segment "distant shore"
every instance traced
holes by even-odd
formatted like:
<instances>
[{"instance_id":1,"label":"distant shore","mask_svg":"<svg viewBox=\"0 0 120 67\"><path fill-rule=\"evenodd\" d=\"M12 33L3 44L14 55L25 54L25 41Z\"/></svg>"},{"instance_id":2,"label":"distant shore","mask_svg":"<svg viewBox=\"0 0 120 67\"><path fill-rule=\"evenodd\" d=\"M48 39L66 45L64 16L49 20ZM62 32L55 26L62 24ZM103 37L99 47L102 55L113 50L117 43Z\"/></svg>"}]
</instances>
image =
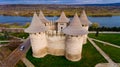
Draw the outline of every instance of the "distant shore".
<instances>
[{"instance_id":1,"label":"distant shore","mask_svg":"<svg viewBox=\"0 0 120 67\"><path fill-rule=\"evenodd\" d=\"M89 15L87 16L94 17L109 17L116 16L120 16L120 14L91 14L93 15ZM28 17L32 17L34 15L32 14L28 14L30 13L23 15L25 14L21 15L8 14L0 14L0 15L5 16L19 16ZM52 14L52 15L47 14L47 15L44 16L51 17L55 17L53 16L59 17L61 15L56 15ZM66 14L67 17L73 17L75 15ZM79 14L79 16L80 16L80 15Z\"/></svg>"},{"instance_id":2,"label":"distant shore","mask_svg":"<svg viewBox=\"0 0 120 67\"><path fill-rule=\"evenodd\" d=\"M48 4L50 5L46 4L42 4L30 5L25 5L15 4L13 5L0 5L0 15L7 16L24 16L26 17L33 16L34 11L35 12L39 13L40 11L41 10L42 10L45 16L58 16L60 15L62 11L64 11L67 17L71 17L72 16L77 12L80 17L80 15L83 9L86 11L87 15L87 16L98 17L106 17L104 16L109 17L119 15L120 17L120 6L91 6L87 5L89 6L74 5L64 5L50 4L52 5Z\"/></svg>"}]
</instances>

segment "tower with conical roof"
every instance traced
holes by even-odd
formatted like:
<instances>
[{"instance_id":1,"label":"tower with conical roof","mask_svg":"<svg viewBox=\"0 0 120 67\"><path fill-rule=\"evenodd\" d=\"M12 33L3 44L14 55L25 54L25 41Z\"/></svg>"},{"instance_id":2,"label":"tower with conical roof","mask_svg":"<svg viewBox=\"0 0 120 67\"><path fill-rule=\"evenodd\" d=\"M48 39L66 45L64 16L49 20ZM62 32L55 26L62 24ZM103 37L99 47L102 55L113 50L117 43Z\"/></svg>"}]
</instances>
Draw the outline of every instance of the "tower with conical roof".
<instances>
[{"instance_id":1,"label":"tower with conical roof","mask_svg":"<svg viewBox=\"0 0 120 67\"><path fill-rule=\"evenodd\" d=\"M29 27L24 30L26 32L30 34L30 39L32 48L33 56L37 58L44 57L47 53L47 41L46 37L45 32L47 29L45 26L38 17L36 13L34 13L34 15L32 19L32 21Z\"/></svg>"},{"instance_id":2,"label":"tower with conical roof","mask_svg":"<svg viewBox=\"0 0 120 67\"><path fill-rule=\"evenodd\" d=\"M46 25L44 26L48 26L50 22L47 18L46 20L46 18L41 10L40 9L39 17L41 21Z\"/></svg>"},{"instance_id":3,"label":"tower with conical roof","mask_svg":"<svg viewBox=\"0 0 120 67\"><path fill-rule=\"evenodd\" d=\"M68 60L73 61L79 61L81 58L82 49L83 41L83 36L88 33L88 32L86 29L82 28L82 26L79 18L77 14L78 13L76 13L73 18L68 27L67 27L63 29L63 33L64 33L68 36L66 38L65 51L65 55Z\"/></svg>"},{"instance_id":4,"label":"tower with conical roof","mask_svg":"<svg viewBox=\"0 0 120 67\"><path fill-rule=\"evenodd\" d=\"M83 28L87 30L88 30L90 24L92 24L87 17L85 10L83 10L81 15L80 18L81 23ZM87 42L87 33L84 37L83 45L84 44L88 43Z\"/></svg>"},{"instance_id":5,"label":"tower with conical roof","mask_svg":"<svg viewBox=\"0 0 120 67\"><path fill-rule=\"evenodd\" d=\"M61 30L65 28L67 25L67 23L71 20L67 18L64 12L62 12L59 19L55 21L57 22L57 31L60 32L61 32Z\"/></svg>"},{"instance_id":6,"label":"tower with conical roof","mask_svg":"<svg viewBox=\"0 0 120 67\"><path fill-rule=\"evenodd\" d=\"M40 20L44 23L48 23L51 22L47 19L46 18L41 10L40 11L39 16Z\"/></svg>"}]
</instances>

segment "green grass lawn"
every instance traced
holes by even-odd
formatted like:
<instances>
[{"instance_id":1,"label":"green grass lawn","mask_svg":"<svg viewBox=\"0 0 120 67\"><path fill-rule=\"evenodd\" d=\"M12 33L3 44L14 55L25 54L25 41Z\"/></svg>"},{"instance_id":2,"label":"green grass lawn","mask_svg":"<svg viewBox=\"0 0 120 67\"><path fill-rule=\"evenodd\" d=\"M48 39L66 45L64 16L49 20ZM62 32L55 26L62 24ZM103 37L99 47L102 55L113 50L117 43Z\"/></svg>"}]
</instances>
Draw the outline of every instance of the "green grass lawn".
<instances>
[{"instance_id":1,"label":"green grass lawn","mask_svg":"<svg viewBox=\"0 0 120 67\"><path fill-rule=\"evenodd\" d=\"M34 58L32 55L32 50L30 49L27 54L26 56L35 66L36 67L93 67L97 64L99 63L103 63L107 62L96 50L89 42L87 44L83 46L82 59L81 60L77 62L73 62L69 61L63 56L56 56L48 55L43 58Z\"/></svg>"},{"instance_id":2,"label":"green grass lawn","mask_svg":"<svg viewBox=\"0 0 120 67\"><path fill-rule=\"evenodd\" d=\"M2 35L0 35L0 40L9 40L7 39Z\"/></svg>"},{"instance_id":3,"label":"green grass lawn","mask_svg":"<svg viewBox=\"0 0 120 67\"><path fill-rule=\"evenodd\" d=\"M97 37L95 37L95 34L91 33L93 34L89 34L89 37L101 40L114 44L119 45L120 47L120 34L99 34L99 36Z\"/></svg>"},{"instance_id":4,"label":"green grass lawn","mask_svg":"<svg viewBox=\"0 0 120 67\"><path fill-rule=\"evenodd\" d=\"M29 35L28 33L10 33L10 35L15 36L17 37L26 39Z\"/></svg>"},{"instance_id":5,"label":"green grass lawn","mask_svg":"<svg viewBox=\"0 0 120 67\"><path fill-rule=\"evenodd\" d=\"M9 42L0 42L0 44L3 44L1 45L5 44L9 44Z\"/></svg>"},{"instance_id":6,"label":"green grass lawn","mask_svg":"<svg viewBox=\"0 0 120 67\"><path fill-rule=\"evenodd\" d=\"M24 63L20 60L15 66L16 67L26 67Z\"/></svg>"},{"instance_id":7,"label":"green grass lawn","mask_svg":"<svg viewBox=\"0 0 120 67\"><path fill-rule=\"evenodd\" d=\"M104 52L108 54L109 57L110 55L110 57L114 62L119 63L120 63L120 49L115 47L110 46L105 44L100 43L95 41L95 42Z\"/></svg>"},{"instance_id":8,"label":"green grass lawn","mask_svg":"<svg viewBox=\"0 0 120 67\"><path fill-rule=\"evenodd\" d=\"M7 40L9 39L5 38L4 34L3 36L2 33L0 33L0 41ZM0 44L8 44L8 42L0 42Z\"/></svg>"}]
</instances>

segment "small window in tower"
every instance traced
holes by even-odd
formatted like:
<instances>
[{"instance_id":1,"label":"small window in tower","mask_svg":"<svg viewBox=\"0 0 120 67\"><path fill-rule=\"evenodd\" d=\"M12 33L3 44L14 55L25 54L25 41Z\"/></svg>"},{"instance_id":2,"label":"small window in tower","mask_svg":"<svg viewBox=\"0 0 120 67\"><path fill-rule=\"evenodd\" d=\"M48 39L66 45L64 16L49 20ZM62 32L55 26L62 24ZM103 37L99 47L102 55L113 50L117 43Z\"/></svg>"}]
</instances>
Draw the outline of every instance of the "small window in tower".
<instances>
[{"instance_id":1,"label":"small window in tower","mask_svg":"<svg viewBox=\"0 0 120 67\"><path fill-rule=\"evenodd\" d=\"M78 35L75 36L78 37Z\"/></svg>"},{"instance_id":2,"label":"small window in tower","mask_svg":"<svg viewBox=\"0 0 120 67\"><path fill-rule=\"evenodd\" d=\"M35 33L34 33L35 35L37 34Z\"/></svg>"},{"instance_id":3,"label":"small window in tower","mask_svg":"<svg viewBox=\"0 0 120 67\"><path fill-rule=\"evenodd\" d=\"M72 34L71 37L74 37Z\"/></svg>"},{"instance_id":4,"label":"small window in tower","mask_svg":"<svg viewBox=\"0 0 120 67\"><path fill-rule=\"evenodd\" d=\"M86 24L85 27L87 26Z\"/></svg>"},{"instance_id":5,"label":"small window in tower","mask_svg":"<svg viewBox=\"0 0 120 67\"><path fill-rule=\"evenodd\" d=\"M61 27L61 31L63 28L64 27Z\"/></svg>"},{"instance_id":6,"label":"small window in tower","mask_svg":"<svg viewBox=\"0 0 120 67\"><path fill-rule=\"evenodd\" d=\"M61 24L59 25L63 25L65 24Z\"/></svg>"}]
</instances>

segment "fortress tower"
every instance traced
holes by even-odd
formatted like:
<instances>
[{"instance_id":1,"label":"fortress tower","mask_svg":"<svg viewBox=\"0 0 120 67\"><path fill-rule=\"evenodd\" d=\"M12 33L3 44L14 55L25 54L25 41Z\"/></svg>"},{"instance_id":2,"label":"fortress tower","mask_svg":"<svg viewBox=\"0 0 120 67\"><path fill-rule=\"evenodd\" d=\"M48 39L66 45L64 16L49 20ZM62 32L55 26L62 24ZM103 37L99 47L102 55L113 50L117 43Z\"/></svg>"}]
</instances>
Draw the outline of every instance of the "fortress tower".
<instances>
[{"instance_id":1,"label":"fortress tower","mask_svg":"<svg viewBox=\"0 0 120 67\"><path fill-rule=\"evenodd\" d=\"M67 18L64 12L62 12L59 19L57 21L56 19L57 25L57 31L59 32L63 31L61 30L65 28L66 26L67 28L67 25L70 20L70 19Z\"/></svg>"},{"instance_id":2,"label":"fortress tower","mask_svg":"<svg viewBox=\"0 0 120 67\"><path fill-rule=\"evenodd\" d=\"M68 60L73 61L79 61L81 58L82 49L83 41L83 36L87 34L88 32L86 29L82 28L82 26L79 18L77 14L78 13L76 13L73 18L69 25L69 26L64 29L63 28L63 33L64 33L68 36L66 38L65 51L65 55Z\"/></svg>"},{"instance_id":3,"label":"fortress tower","mask_svg":"<svg viewBox=\"0 0 120 67\"><path fill-rule=\"evenodd\" d=\"M80 19L82 26L82 27L88 31L90 23L91 24L92 24L88 19L86 14L84 9L81 14ZM83 45L84 44L88 43L87 42L87 35L89 34L84 35Z\"/></svg>"},{"instance_id":4,"label":"fortress tower","mask_svg":"<svg viewBox=\"0 0 120 67\"><path fill-rule=\"evenodd\" d=\"M47 53L47 43L46 36L45 32L47 29L45 26L38 17L36 13L35 12L30 26L26 29L25 28L25 32L29 33L30 34L29 38L30 36L31 44L32 48L33 56L37 58L44 57Z\"/></svg>"},{"instance_id":5,"label":"fortress tower","mask_svg":"<svg viewBox=\"0 0 120 67\"><path fill-rule=\"evenodd\" d=\"M45 27L50 21L47 19L46 18L43 13L44 12L40 11L39 16L40 20L45 24Z\"/></svg>"},{"instance_id":6,"label":"fortress tower","mask_svg":"<svg viewBox=\"0 0 120 67\"><path fill-rule=\"evenodd\" d=\"M46 18L41 10L40 9L39 18L45 25L49 30L50 28L50 21L47 19Z\"/></svg>"}]
</instances>

